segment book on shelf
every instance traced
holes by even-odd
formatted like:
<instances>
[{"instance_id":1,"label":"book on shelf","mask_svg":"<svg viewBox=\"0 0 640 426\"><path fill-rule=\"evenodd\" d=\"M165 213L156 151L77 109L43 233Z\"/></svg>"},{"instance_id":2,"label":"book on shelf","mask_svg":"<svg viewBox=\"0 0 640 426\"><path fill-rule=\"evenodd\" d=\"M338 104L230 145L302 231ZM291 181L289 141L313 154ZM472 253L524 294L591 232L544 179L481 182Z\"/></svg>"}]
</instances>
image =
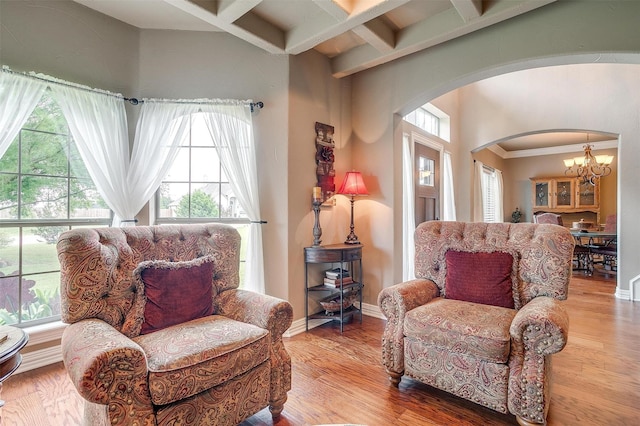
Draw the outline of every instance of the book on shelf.
<instances>
[{"instance_id":1,"label":"book on shelf","mask_svg":"<svg viewBox=\"0 0 640 426\"><path fill-rule=\"evenodd\" d=\"M340 287L341 285L345 285L353 283L353 279L350 277L345 277L341 278L337 278L335 279L329 278L324 278L324 284L328 286L335 287Z\"/></svg>"},{"instance_id":2,"label":"book on shelf","mask_svg":"<svg viewBox=\"0 0 640 426\"><path fill-rule=\"evenodd\" d=\"M349 271L344 269L338 268L337 268L325 271L325 276L328 278L333 279L337 279L343 277L349 277L350 275Z\"/></svg>"}]
</instances>

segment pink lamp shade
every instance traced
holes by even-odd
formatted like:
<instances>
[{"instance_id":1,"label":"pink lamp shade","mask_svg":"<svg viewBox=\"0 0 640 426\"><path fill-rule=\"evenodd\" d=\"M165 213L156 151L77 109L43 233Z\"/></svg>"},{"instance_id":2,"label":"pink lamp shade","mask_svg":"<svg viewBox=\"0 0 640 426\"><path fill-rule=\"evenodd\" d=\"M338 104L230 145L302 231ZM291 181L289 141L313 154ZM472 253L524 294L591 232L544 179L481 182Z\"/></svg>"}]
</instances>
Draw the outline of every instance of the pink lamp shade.
<instances>
[{"instance_id":1,"label":"pink lamp shade","mask_svg":"<svg viewBox=\"0 0 640 426\"><path fill-rule=\"evenodd\" d=\"M360 172L352 171L346 173L345 177L339 190L338 189L338 194L348 195L355 196L360 196L369 195Z\"/></svg>"},{"instance_id":2,"label":"pink lamp shade","mask_svg":"<svg viewBox=\"0 0 640 426\"><path fill-rule=\"evenodd\" d=\"M354 171L347 172L340 188L338 194L346 195L350 196L351 212L350 233L347 237L345 244L360 244L360 242L354 231L354 200L355 196L360 196L369 195L365 185L364 184L361 173Z\"/></svg>"}]
</instances>

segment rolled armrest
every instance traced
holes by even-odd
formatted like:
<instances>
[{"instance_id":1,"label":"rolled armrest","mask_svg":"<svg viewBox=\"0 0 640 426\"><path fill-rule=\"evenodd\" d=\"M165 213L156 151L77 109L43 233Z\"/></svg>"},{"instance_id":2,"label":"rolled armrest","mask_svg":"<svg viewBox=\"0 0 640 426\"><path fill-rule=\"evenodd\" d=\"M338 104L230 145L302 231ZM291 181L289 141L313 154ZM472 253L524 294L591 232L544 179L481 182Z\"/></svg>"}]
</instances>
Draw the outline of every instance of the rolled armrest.
<instances>
[{"instance_id":1,"label":"rolled armrest","mask_svg":"<svg viewBox=\"0 0 640 426\"><path fill-rule=\"evenodd\" d=\"M439 289L433 281L424 279L414 279L383 289L378 296L378 304L385 316L389 319L396 317L404 317L405 313L419 306L423 305L439 295Z\"/></svg>"},{"instance_id":2,"label":"rolled armrest","mask_svg":"<svg viewBox=\"0 0 640 426\"><path fill-rule=\"evenodd\" d=\"M544 356L559 352L566 344L569 325L569 317L561 302L551 297L540 296L533 299L519 310L511 324L510 331L512 342L523 346L524 351Z\"/></svg>"},{"instance_id":3,"label":"rolled armrest","mask_svg":"<svg viewBox=\"0 0 640 426\"><path fill-rule=\"evenodd\" d=\"M104 321L97 319L86 319L70 325L65 330L62 337L62 353L65 366L72 382L81 396L91 402L108 406L111 424L123 424L137 418L141 424L153 424L153 410L148 387L146 357L141 347Z\"/></svg>"},{"instance_id":4,"label":"rolled armrest","mask_svg":"<svg viewBox=\"0 0 640 426\"><path fill-rule=\"evenodd\" d=\"M291 326L293 317L293 309L289 302L278 298L249 291L237 289L232 289L221 292L215 299L215 309L216 313L239 321L255 325L268 330L272 333L273 338L281 338L285 331Z\"/></svg>"},{"instance_id":5,"label":"rolled armrest","mask_svg":"<svg viewBox=\"0 0 640 426\"><path fill-rule=\"evenodd\" d=\"M403 326L404 318L407 312L430 301L439 295L439 289L433 281L424 279L417 279L408 281L383 289L378 296L378 304L381 310L386 317L387 321L382 339L382 361L386 368L388 373L399 375L404 372L404 355Z\"/></svg>"},{"instance_id":6,"label":"rolled armrest","mask_svg":"<svg viewBox=\"0 0 640 426\"><path fill-rule=\"evenodd\" d=\"M512 347L509 362L510 371L508 404L511 413L525 420L535 423L542 423L548 409L550 401L549 393L551 372L549 355L556 353L563 349L567 341L569 322L568 315L561 302L551 297L538 296L521 308L514 318L510 327L510 331Z\"/></svg>"},{"instance_id":7,"label":"rolled armrest","mask_svg":"<svg viewBox=\"0 0 640 426\"><path fill-rule=\"evenodd\" d=\"M216 313L233 319L260 327L270 331L272 341L270 362L271 368L270 405L279 407L275 410L281 410L283 405L287 398L287 393L291 388L291 360L282 340L283 333L291 326L293 317L293 309L289 302L278 298L249 291L237 289L230 289L222 292L215 297L215 309Z\"/></svg>"}]
</instances>

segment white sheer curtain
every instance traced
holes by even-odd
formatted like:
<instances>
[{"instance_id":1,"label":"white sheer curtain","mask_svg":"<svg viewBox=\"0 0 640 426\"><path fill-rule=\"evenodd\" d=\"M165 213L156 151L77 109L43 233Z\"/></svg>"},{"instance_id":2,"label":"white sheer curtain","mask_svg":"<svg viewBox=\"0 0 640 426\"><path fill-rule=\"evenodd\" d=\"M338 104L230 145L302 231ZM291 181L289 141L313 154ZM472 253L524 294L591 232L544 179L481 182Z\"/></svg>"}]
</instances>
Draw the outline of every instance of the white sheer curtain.
<instances>
[{"instance_id":1,"label":"white sheer curtain","mask_svg":"<svg viewBox=\"0 0 640 426\"><path fill-rule=\"evenodd\" d=\"M403 173L403 240L404 244L403 251L403 280L406 281L415 278L415 271L414 267L415 257L415 249L414 236L416 224L415 223L415 196L412 147L412 141L408 134L403 134L403 145L402 149Z\"/></svg>"},{"instance_id":2,"label":"white sheer curtain","mask_svg":"<svg viewBox=\"0 0 640 426\"><path fill-rule=\"evenodd\" d=\"M245 289L265 293L265 288L262 231L255 146L253 134L250 102L228 101L223 103L202 106L204 118L218 152L223 169L228 178L233 191L242 207L251 221L247 240Z\"/></svg>"},{"instance_id":3,"label":"white sheer curtain","mask_svg":"<svg viewBox=\"0 0 640 426\"><path fill-rule=\"evenodd\" d=\"M504 222L503 196L503 178L502 173L499 169L495 169L496 184L495 203L495 222Z\"/></svg>"},{"instance_id":4,"label":"white sheer curtain","mask_svg":"<svg viewBox=\"0 0 640 426\"><path fill-rule=\"evenodd\" d=\"M127 123L124 105L124 100L121 96L59 84L51 84L50 89L66 119L75 142L85 165L99 193L115 214L113 225L117 227L122 219L132 219L137 211L132 208L128 195L127 172L129 161L129 149Z\"/></svg>"},{"instance_id":5,"label":"white sheer curtain","mask_svg":"<svg viewBox=\"0 0 640 426\"><path fill-rule=\"evenodd\" d=\"M451 154L448 152L444 152L443 161L444 159L443 172L443 184L444 188L443 201L444 202L443 209L443 220L448 221L456 221L456 214L454 190L453 174L451 160Z\"/></svg>"},{"instance_id":6,"label":"white sheer curtain","mask_svg":"<svg viewBox=\"0 0 640 426\"><path fill-rule=\"evenodd\" d=\"M134 144L131 156L131 162L128 172L129 196L133 211L138 212L151 199L169 170L177 154L190 123L190 114L199 112L200 106L194 101L190 103L184 102L174 102L150 99L144 99L137 124Z\"/></svg>"},{"instance_id":7,"label":"white sheer curtain","mask_svg":"<svg viewBox=\"0 0 640 426\"><path fill-rule=\"evenodd\" d=\"M2 157L15 138L41 98L43 93L47 86L47 83L39 80L18 74L14 74L5 67L0 74L0 158Z\"/></svg>"},{"instance_id":8,"label":"white sheer curtain","mask_svg":"<svg viewBox=\"0 0 640 426\"><path fill-rule=\"evenodd\" d=\"M483 168L484 166L482 162L475 160L474 177L473 205L473 222L484 222L483 190Z\"/></svg>"}]
</instances>

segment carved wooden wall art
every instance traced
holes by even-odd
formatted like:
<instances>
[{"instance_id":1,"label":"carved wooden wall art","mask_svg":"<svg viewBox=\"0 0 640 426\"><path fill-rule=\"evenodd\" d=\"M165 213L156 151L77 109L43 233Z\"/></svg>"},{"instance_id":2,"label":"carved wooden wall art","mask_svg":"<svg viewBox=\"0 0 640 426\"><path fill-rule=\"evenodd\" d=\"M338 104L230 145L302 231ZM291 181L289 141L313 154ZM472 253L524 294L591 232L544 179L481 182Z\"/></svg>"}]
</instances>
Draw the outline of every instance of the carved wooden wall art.
<instances>
[{"instance_id":1,"label":"carved wooden wall art","mask_svg":"<svg viewBox=\"0 0 640 426\"><path fill-rule=\"evenodd\" d=\"M315 155L316 165L317 184L322 190L322 202L326 201L335 194L335 184L334 180L335 176L334 163L334 153L335 143L333 138L334 132L334 127L323 123L315 122L316 140L316 157Z\"/></svg>"}]
</instances>

